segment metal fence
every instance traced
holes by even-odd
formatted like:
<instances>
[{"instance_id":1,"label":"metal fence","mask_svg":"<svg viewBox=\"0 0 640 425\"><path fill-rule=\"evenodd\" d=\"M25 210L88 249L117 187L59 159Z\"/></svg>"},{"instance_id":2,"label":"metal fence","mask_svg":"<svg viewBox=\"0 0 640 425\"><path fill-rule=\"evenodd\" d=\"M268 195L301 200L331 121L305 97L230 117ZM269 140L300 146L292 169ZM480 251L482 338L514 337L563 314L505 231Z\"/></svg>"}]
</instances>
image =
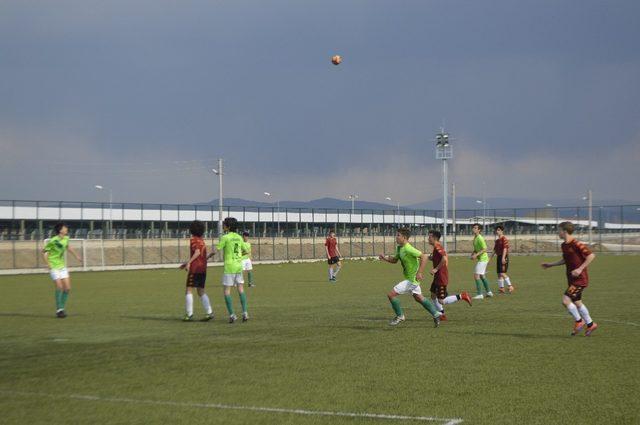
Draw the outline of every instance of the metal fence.
<instances>
[{"instance_id":1,"label":"metal fence","mask_svg":"<svg viewBox=\"0 0 640 425\"><path fill-rule=\"evenodd\" d=\"M84 253L84 265L70 261L70 266L129 266L179 263L188 257L189 243L188 225L195 218L206 222L206 238L214 243L218 216L217 207L210 205L111 204L82 202L0 201L0 269L27 269L44 267L41 251L44 240L52 235L52 226L60 220L68 224L73 245ZM434 210L399 210L327 209L236 207L226 206L222 217L233 216L240 221L242 230L250 231L254 260L292 260L325 258L324 239L329 230L334 229L338 235L340 250L344 257L364 257L393 251L395 230L400 226L409 227L413 234L412 243L422 250L428 250L427 234L430 229L443 230L442 212ZM452 253L471 252L471 226L476 222L485 225L485 235L491 235L496 225L504 225L513 253L546 253L559 251L560 242L556 235L557 223L570 220L577 225L577 237L591 244L595 252L625 253L640 252L640 205L594 206L590 214L587 206L531 208L459 210L449 212L447 249Z\"/></svg>"}]
</instances>

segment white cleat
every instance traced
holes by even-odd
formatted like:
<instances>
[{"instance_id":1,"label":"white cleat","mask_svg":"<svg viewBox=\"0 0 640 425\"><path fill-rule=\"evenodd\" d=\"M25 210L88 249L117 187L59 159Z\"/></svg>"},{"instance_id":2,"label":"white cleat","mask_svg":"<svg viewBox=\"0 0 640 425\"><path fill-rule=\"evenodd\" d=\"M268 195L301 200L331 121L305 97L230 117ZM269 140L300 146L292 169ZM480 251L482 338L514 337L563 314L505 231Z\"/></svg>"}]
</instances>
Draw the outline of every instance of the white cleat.
<instances>
[{"instance_id":1,"label":"white cleat","mask_svg":"<svg viewBox=\"0 0 640 425\"><path fill-rule=\"evenodd\" d=\"M490 291L488 292L487 292L486 296L488 297L492 297L494 296L492 292Z\"/></svg>"},{"instance_id":2,"label":"white cleat","mask_svg":"<svg viewBox=\"0 0 640 425\"><path fill-rule=\"evenodd\" d=\"M405 321L405 316L403 315L401 316L397 316L392 320L389 323L389 325L394 326L396 326L401 323Z\"/></svg>"},{"instance_id":3,"label":"white cleat","mask_svg":"<svg viewBox=\"0 0 640 425\"><path fill-rule=\"evenodd\" d=\"M477 295L472 298L475 300L480 300L484 299L484 296L481 294Z\"/></svg>"}]
</instances>

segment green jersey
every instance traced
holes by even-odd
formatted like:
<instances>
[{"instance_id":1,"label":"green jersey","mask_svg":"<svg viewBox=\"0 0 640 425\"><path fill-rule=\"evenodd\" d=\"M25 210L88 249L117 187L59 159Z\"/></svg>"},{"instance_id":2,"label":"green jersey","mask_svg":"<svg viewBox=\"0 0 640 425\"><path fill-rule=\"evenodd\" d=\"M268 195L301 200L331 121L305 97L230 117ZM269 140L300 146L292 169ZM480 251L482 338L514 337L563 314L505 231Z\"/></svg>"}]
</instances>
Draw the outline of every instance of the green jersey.
<instances>
[{"instance_id":1,"label":"green jersey","mask_svg":"<svg viewBox=\"0 0 640 425\"><path fill-rule=\"evenodd\" d=\"M235 232L229 232L222 236L217 246L218 250L223 252L224 262L224 274L235 274L242 273L242 260L245 243L240 235Z\"/></svg>"},{"instance_id":2,"label":"green jersey","mask_svg":"<svg viewBox=\"0 0 640 425\"><path fill-rule=\"evenodd\" d=\"M251 259L251 255L252 253L251 249L251 245L249 242L245 242L243 246L243 253L244 255L242 257L243 260L250 259Z\"/></svg>"},{"instance_id":3,"label":"green jersey","mask_svg":"<svg viewBox=\"0 0 640 425\"><path fill-rule=\"evenodd\" d=\"M478 253L484 250L485 252L477 257L477 261L480 262L488 262L489 258L487 252L486 253L487 245L484 237L480 234L475 237L473 241L474 253Z\"/></svg>"},{"instance_id":4,"label":"green jersey","mask_svg":"<svg viewBox=\"0 0 640 425\"><path fill-rule=\"evenodd\" d=\"M406 280L408 280L414 284L418 285L419 283L416 278L416 275L418 271L422 252L417 249L407 242L405 245L397 245L395 258L401 262L403 269L403 274Z\"/></svg>"},{"instance_id":5,"label":"green jersey","mask_svg":"<svg viewBox=\"0 0 640 425\"><path fill-rule=\"evenodd\" d=\"M62 269L66 267L65 253L68 249L69 237L67 236L62 237L58 236L54 236L54 237L50 239L44 247L44 251L48 253L47 257L50 269L57 270Z\"/></svg>"}]
</instances>

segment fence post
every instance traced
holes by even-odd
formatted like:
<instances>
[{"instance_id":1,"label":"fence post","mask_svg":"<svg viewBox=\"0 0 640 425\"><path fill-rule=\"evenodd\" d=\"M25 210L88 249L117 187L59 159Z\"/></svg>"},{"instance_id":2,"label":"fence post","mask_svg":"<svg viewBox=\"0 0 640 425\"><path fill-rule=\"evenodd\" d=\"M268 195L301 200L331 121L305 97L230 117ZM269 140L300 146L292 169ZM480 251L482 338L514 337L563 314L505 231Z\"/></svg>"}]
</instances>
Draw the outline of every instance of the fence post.
<instances>
[{"instance_id":1,"label":"fence post","mask_svg":"<svg viewBox=\"0 0 640 425\"><path fill-rule=\"evenodd\" d=\"M620 252L624 254L624 209L622 205L620 207L620 227L621 237Z\"/></svg>"},{"instance_id":2,"label":"fence post","mask_svg":"<svg viewBox=\"0 0 640 425\"><path fill-rule=\"evenodd\" d=\"M599 213L598 220L598 230L599 248L599 252L602 252L602 230L604 226L602 225L605 224L601 221L603 220L602 215L602 208L601 205L598 209L598 215Z\"/></svg>"}]
</instances>

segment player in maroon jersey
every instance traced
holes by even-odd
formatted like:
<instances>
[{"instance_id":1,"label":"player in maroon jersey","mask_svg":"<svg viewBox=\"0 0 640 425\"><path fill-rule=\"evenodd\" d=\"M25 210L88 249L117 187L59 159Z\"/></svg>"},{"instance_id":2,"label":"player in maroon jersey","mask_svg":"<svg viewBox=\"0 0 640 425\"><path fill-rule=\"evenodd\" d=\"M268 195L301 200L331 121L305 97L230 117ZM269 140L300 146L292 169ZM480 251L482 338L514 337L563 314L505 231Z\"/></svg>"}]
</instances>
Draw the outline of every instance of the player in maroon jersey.
<instances>
[{"instance_id":1,"label":"player in maroon jersey","mask_svg":"<svg viewBox=\"0 0 640 425\"><path fill-rule=\"evenodd\" d=\"M591 252L587 246L573 237L574 227L573 223L569 222L561 222L558 227L558 233L563 242L561 246L563 255L562 259L553 263L543 263L542 267L546 269L555 266L566 265L566 273L568 281L568 287L564 294L562 301L566 308L575 320L574 326L571 335L576 335L586 326L585 336L589 336L597 329L598 324L593 321L587 308L582 301L582 294L589 282L587 267L595 258L595 254Z\"/></svg>"},{"instance_id":2,"label":"player in maroon jersey","mask_svg":"<svg viewBox=\"0 0 640 425\"><path fill-rule=\"evenodd\" d=\"M508 240L504 234L504 225L498 225L495 230L496 238L493 251L491 255L491 259L495 254L497 257L497 270L498 278L499 294L505 294L504 284L506 283L508 292L511 293L515 290L507 273L509 265L509 252L510 248Z\"/></svg>"},{"instance_id":3,"label":"player in maroon jersey","mask_svg":"<svg viewBox=\"0 0 640 425\"><path fill-rule=\"evenodd\" d=\"M207 258L208 260L206 245L202 237L205 229L203 222L196 220L190 224L190 232L192 236L190 242L190 259L179 267L187 271L186 292L185 302L186 310L184 321L193 321L193 296L192 289L196 288L206 314L203 320L206 321L213 319L213 311L208 296L205 292L205 288L207 265Z\"/></svg>"},{"instance_id":4,"label":"player in maroon jersey","mask_svg":"<svg viewBox=\"0 0 640 425\"><path fill-rule=\"evenodd\" d=\"M451 304L464 299L471 307L471 298L466 291L456 295L448 295L447 287L448 285L448 256L446 251L442 246L439 241L441 237L441 233L436 230L430 230L428 236L428 242L433 247L433 251L429 258L432 260L433 267L430 272L434 277L430 290L433 303L437 310L441 313L440 320L445 322L447 319L444 309L444 304Z\"/></svg>"},{"instance_id":5,"label":"player in maroon jersey","mask_svg":"<svg viewBox=\"0 0 640 425\"><path fill-rule=\"evenodd\" d=\"M329 267L329 281L335 282L337 279L337 275L341 268L342 264L341 260L341 256L338 245L335 232L331 229L325 242L325 249Z\"/></svg>"}]
</instances>

